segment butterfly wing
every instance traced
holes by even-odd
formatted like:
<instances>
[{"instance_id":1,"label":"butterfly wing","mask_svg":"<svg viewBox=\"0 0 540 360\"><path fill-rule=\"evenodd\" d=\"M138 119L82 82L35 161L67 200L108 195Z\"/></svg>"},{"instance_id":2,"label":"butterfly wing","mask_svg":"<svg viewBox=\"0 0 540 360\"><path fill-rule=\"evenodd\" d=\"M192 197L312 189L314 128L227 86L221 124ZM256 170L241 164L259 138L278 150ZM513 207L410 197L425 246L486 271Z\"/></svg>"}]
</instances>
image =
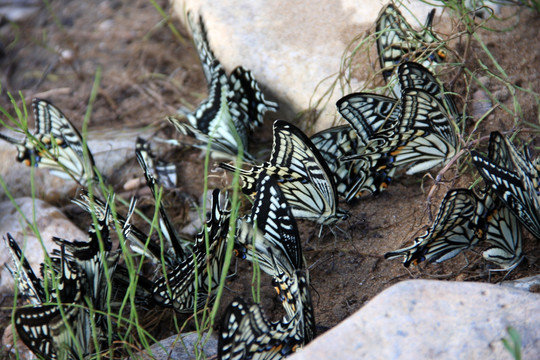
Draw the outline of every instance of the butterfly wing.
<instances>
[{"instance_id":1,"label":"butterfly wing","mask_svg":"<svg viewBox=\"0 0 540 360\"><path fill-rule=\"evenodd\" d=\"M412 88L424 90L443 104L446 111L457 123L461 117L451 94L446 91L444 87L428 69L419 63L411 62L405 62L398 67L398 79L402 89Z\"/></svg>"},{"instance_id":2,"label":"butterfly wing","mask_svg":"<svg viewBox=\"0 0 540 360\"><path fill-rule=\"evenodd\" d=\"M152 291L155 301L162 306L172 307L180 313L192 313L206 305L208 297L214 298L223 270L229 226L230 212L220 208L220 192L216 189L213 193L212 209L210 218L205 224L202 230L197 236L192 256L188 256L185 260L161 278L157 280Z\"/></svg>"},{"instance_id":3,"label":"butterfly wing","mask_svg":"<svg viewBox=\"0 0 540 360\"><path fill-rule=\"evenodd\" d=\"M389 83L395 66L405 60L424 59L427 65L432 61L441 62L445 57L445 52L437 49L440 39L432 32L431 28L435 10L431 11L426 20L423 31L419 32L412 29L399 10L391 3L390 3L382 9L376 22L377 46L381 68L386 82Z\"/></svg>"},{"instance_id":4,"label":"butterfly wing","mask_svg":"<svg viewBox=\"0 0 540 360\"><path fill-rule=\"evenodd\" d=\"M479 240L476 236L474 222L476 211L477 201L476 197L472 191L467 189L453 189L448 192L441 203L438 213L434 222L425 234L415 239L415 243L412 246L391 252L385 254L385 258L389 259L401 256L404 256L404 264L407 268L410 264L416 265L420 262L424 261L433 262L442 262L454 257L464 250L477 244Z\"/></svg>"},{"instance_id":5,"label":"butterfly wing","mask_svg":"<svg viewBox=\"0 0 540 360\"><path fill-rule=\"evenodd\" d=\"M381 129L386 129L393 128L397 123L401 109L399 102L396 100L382 95L367 93L352 93L341 98L336 104L339 113L351 126L355 130L361 144L366 145L374 135Z\"/></svg>"}]
</instances>

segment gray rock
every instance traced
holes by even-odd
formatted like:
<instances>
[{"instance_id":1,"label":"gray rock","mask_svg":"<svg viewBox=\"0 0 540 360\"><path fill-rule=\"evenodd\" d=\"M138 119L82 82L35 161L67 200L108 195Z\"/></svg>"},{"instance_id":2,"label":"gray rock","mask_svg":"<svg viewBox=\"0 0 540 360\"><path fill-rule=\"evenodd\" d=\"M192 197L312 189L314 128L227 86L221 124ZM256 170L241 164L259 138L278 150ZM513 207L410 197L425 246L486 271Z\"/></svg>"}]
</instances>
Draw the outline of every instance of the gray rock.
<instances>
[{"instance_id":1,"label":"gray rock","mask_svg":"<svg viewBox=\"0 0 540 360\"><path fill-rule=\"evenodd\" d=\"M179 336L173 336L151 346L151 356L145 352L135 355L130 358L132 360L167 360L171 359L180 360L204 359L217 355L217 339L213 336L209 337L207 333L203 333L201 340L197 333L189 333L185 334L179 334ZM193 349L198 348L197 352L200 356L201 351L204 353L205 357L198 357Z\"/></svg>"},{"instance_id":2,"label":"gray rock","mask_svg":"<svg viewBox=\"0 0 540 360\"><path fill-rule=\"evenodd\" d=\"M522 341L523 359L539 358L540 350L540 295L497 285L481 283L433 281L429 280L411 280L399 283L385 290L348 319L313 341L306 348L290 357L291 360L310 359L332 359L339 354L339 358L354 359L512 359L510 353L505 350L501 338L508 338L507 327L512 326L520 334Z\"/></svg>"},{"instance_id":3,"label":"gray rock","mask_svg":"<svg viewBox=\"0 0 540 360\"><path fill-rule=\"evenodd\" d=\"M517 289L538 293L540 292L540 275L532 276L520 279L509 281L505 281L500 284L506 286L513 287Z\"/></svg>"},{"instance_id":4,"label":"gray rock","mask_svg":"<svg viewBox=\"0 0 540 360\"><path fill-rule=\"evenodd\" d=\"M322 97L335 79L340 69L342 57L347 47L355 37L372 27L383 4L379 1L326 0L272 1L227 0L223 1L199 0L173 0L174 11L186 25L185 12L190 10L203 15L208 32L209 42L217 57L229 72L239 64L251 70L265 92L269 90L269 100L278 100L281 110L280 114L269 114L272 119L280 117L291 120L296 113L309 108L310 104ZM355 79L343 90L338 85L330 97L314 130L321 130L330 126L336 114L335 103L343 95L359 89L365 79ZM417 0L413 0L406 5L422 24L432 7ZM419 24L408 11L403 11L405 16L411 24ZM367 64L354 63L361 68L356 73L363 74ZM434 24L438 27L441 23L437 17Z\"/></svg>"},{"instance_id":5,"label":"gray rock","mask_svg":"<svg viewBox=\"0 0 540 360\"><path fill-rule=\"evenodd\" d=\"M32 198L19 198L14 200L24 216L21 215L10 201L0 203L0 237L5 238L8 232L14 237L25 254L34 271L39 272L39 265L43 262L44 256L44 247L49 254L53 248L57 248L57 245L52 241L52 237L55 236L71 240L77 239L82 240L86 239L86 234L67 219L63 213L58 209L38 199L33 203ZM6 270L4 265L7 264L13 268L11 257L3 239L0 243L0 294L13 293L14 289L14 282L10 273ZM35 208L36 219L35 224L41 235L42 243L33 233L29 225L26 224L25 218L32 222L32 213Z\"/></svg>"}]
</instances>

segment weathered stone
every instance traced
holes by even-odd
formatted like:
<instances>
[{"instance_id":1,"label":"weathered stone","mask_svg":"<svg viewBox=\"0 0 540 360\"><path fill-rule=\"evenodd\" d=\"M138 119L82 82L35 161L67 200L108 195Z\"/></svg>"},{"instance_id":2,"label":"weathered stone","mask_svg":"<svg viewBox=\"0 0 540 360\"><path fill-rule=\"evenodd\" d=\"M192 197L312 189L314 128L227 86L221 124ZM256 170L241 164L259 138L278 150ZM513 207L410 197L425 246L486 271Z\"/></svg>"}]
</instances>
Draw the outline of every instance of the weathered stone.
<instances>
[{"instance_id":1,"label":"weathered stone","mask_svg":"<svg viewBox=\"0 0 540 360\"><path fill-rule=\"evenodd\" d=\"M514 288L532 292L536 293L540 293L540 275L532 276L515 280L509 281L504 281L501 285L505 286L514 287Z\"/></svg>"},{"instance_id":2,"label":"weathered stone","mask_svg":"<svg viewBox=\"0 0 540 360\"><path fill-rule=\"evenodd\" d=\"M0 237L5 238L8 231L18 243L34 271L38 272L40 264L44 261L44 248L49 253L58 246L51 240L54 235L68 240L82 240L86 239L87 235L68 220L60 210L38 199L33 202L31 198L19 198L14 200L22 212L19 213L11 201L8 201L0 203ZM0 277L0 294L5 293L13 293L14 289L14 282L10 273L6 270L4 265L7 264L13 268L13 264L8 250L4 241L0 241L0 264L1 268ZM36 218L35 224L40 233L43 243L38 239L27 224L25 218L32 223L32 216L34 210Z\"/></svg>"},{"instance_id":3,"label":"weathered stone","mask_svg":"<svg viewBox=\"0 0 540 360\"><path fill-rule=\"evenodd\" d=\"M492 284L461 282L449 282L425 280L412 280L399 283L382 292L357 312L337 326L315 340L300 352L290 357L291 360L310 359L330 359L338 356L344 359L496 359L512 359L510 353L506 351L500 339L509 337L506 329L511 326L520 334L522 341L523 359L539 358L540 350L540 295Z\"/></svg>"},{"instance_id":4,"label":"weathered stone","mask_svg":"<svg viewBox=\"0 0 540 360\"><path fill-rule=\"evenodd\" d=\"M136 360L145 360L149 359L156 360L166 360L170 359L181 360L190 360L198 358L193 348L198 348L197 354L203 352L206 356L205 358L209 358L217 354L217 339L211 335L209 338L207 333L203 333L202 337L199 337L197 333L187 333L165 339L151 346L151 356L145 352L133 356L129 359Z\"/></svg>"},{"instance_id":5,"label":"weathered stone","mask_svg":"<svg viewBox=\"0 0 540 360\"><path fill-rule=\"evenodd\" d=\"M174 11L186 25L185 12L190 11L202 14L208 31L209 42L216 55L228 71L240 65L250 69L265 91L269 91L271 100L278 100L281 108L279 115L271 114L272 119L279 117L291 120L296 113L306 109L327 91L339 72L342 59L347 47L355 37L373 27L383 4L379 1L326 0L276 1L250 1L228 0L218 2L207 0L173 0ZM403 10L404 17L418 29L420 25L415 16L422 24L433 7L417 0L413 0L405 4L410 11ZM338 99L350 91L343 92L337 85L316 125L316 131L329 127L336 113L335 104ZM358 89L365 79L353 79L352 88ZM366 67L370 64L354 64L361 67L358 73L364 74L362 66ZM437 29L442 24L437 16L434 22Z\"/></svg>"}]
</instances>

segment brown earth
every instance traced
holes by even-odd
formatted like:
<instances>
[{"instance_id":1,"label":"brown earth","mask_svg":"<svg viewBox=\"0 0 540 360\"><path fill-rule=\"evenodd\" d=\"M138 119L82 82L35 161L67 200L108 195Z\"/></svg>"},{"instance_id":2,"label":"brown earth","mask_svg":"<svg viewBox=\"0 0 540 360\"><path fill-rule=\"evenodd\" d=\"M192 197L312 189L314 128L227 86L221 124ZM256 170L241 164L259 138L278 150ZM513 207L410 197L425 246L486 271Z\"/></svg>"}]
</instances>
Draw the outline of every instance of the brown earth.
<instances>
[{"instance_id":1,"label":"brown earth","mask_svg":"<svg viewBox=\"0 0 540 360\"><path fill-rule=\"evenodd\" d=\"M152 4L146 0L127 1L111 0L98 2L85 0L71 2L58 0L27 21L17 24L3 24L0 31L3 46L0 105L13 114L13 109L6 94L21 91L27 101L37 96L49 99L66 113L77 127L81 127L97 69L103 72L89 127L108 132L118 132L128 128L141 128L151 124L163 129L159 136L166 137L176 133L164 120L166 115L174 114L179 105L194 107L206 96L206 86L196 52L185 29L174 18L170 22L181 32L182 42L173 35ZM429 176L397 177L385 193L361 200L352 206L342 204L352 215L332 233L327 230L320 240L312 223L300 223L303 249L309 267L313 301L317 323L322 329L333 327L387 287L400 281L412 278L433 278L451 281L500 281L506 274L487 271L491 268L482 258L479 250L473 250L444 263L405 269L398 260L388 261L383 258L384 253L411 243L414 237L422 234L429 224L426 196L434 182ZM509 31L495 32L479 29L478 32L513 84L534 91L540 90L540 46L538 42L539 14L528 10L521 10L504 22L490 22L489 26L503 28L513 26ZM536 152L538 144L539 116L537 98L524 91L517 91L517 98L523 114L514 119L500 108L481 123L474 138L482 138L480 146L485 148L491 130L509 131L520 130L519 138ZM184 148L162 155L177 163L181 180L177 190L168 193L169 211L180 229L183 225L185 206L178 199L200 199L202 192L203 160L198 150ZM477 175L470 167L470 160L464 156L459 165L446 173L433 196L431 211L436 212L437 206L448 189L468 186ZM481 78L486 76L479 69L479 59L493 69L493 65L476 43L467 44L465 35L453 41L455 53ZM229 282L222 305L226 305L236 296L251 298L251 272L249 264L239 262L236 276ZM540 248L535 240L526 232L524 247L526 258L507 278L513 279L539 273ZM478 83L472 83L466 92L467 76L452 69L445 77L455 91L470 108L478 99ZM500 81L486 80L484 85L503 104L514 110L513 99ZM281 316L280 306L271 287L265 284L262 291L263 302L273 318ZM271 140L270 127L273 117L269 114L264 128L257 137L270 146ZM4 299L0 330L10 322L10 301ZM223 187L227 181L220 171L211 176L210 187ZM149 200L141 207L151 213L153 204ZM123 193L122 184L113 180L115 190ZM68 216L80 216L67 206ZM163 8L168 9L167 1L157 1ZM467 127L467 134L474 128L472 121ZM163 337L170 331L164 328ZM456 21L453 28L460 30Z\"/></svg>"}]
</instances>

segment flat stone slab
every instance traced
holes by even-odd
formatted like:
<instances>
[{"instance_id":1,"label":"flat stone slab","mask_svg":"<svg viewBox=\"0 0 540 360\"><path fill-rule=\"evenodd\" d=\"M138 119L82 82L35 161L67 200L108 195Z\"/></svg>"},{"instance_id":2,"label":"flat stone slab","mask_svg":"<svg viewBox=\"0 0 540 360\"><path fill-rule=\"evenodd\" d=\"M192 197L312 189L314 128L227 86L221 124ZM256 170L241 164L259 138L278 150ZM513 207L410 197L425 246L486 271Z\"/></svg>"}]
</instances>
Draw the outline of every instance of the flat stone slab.
<instances>
[{"instance_id":1,"label":"flat stone slab","mask_svg":"<svg viewBox=\"0 0 540 360\"><path fill-rule=\"evenodd\" d=\"M537 359L540 355L540 295L508 287L482 283L433 281L429 280L409 280L397 284L382 292L357 312L337 326L317 338L305 348L287 359L296 360L334 359L338 354L341 359L494 359L514 359L501 343L501 338L510 338L506 330L510 325L520 334L522 342L523 359Z\"/></svg>"}]
</instances>

